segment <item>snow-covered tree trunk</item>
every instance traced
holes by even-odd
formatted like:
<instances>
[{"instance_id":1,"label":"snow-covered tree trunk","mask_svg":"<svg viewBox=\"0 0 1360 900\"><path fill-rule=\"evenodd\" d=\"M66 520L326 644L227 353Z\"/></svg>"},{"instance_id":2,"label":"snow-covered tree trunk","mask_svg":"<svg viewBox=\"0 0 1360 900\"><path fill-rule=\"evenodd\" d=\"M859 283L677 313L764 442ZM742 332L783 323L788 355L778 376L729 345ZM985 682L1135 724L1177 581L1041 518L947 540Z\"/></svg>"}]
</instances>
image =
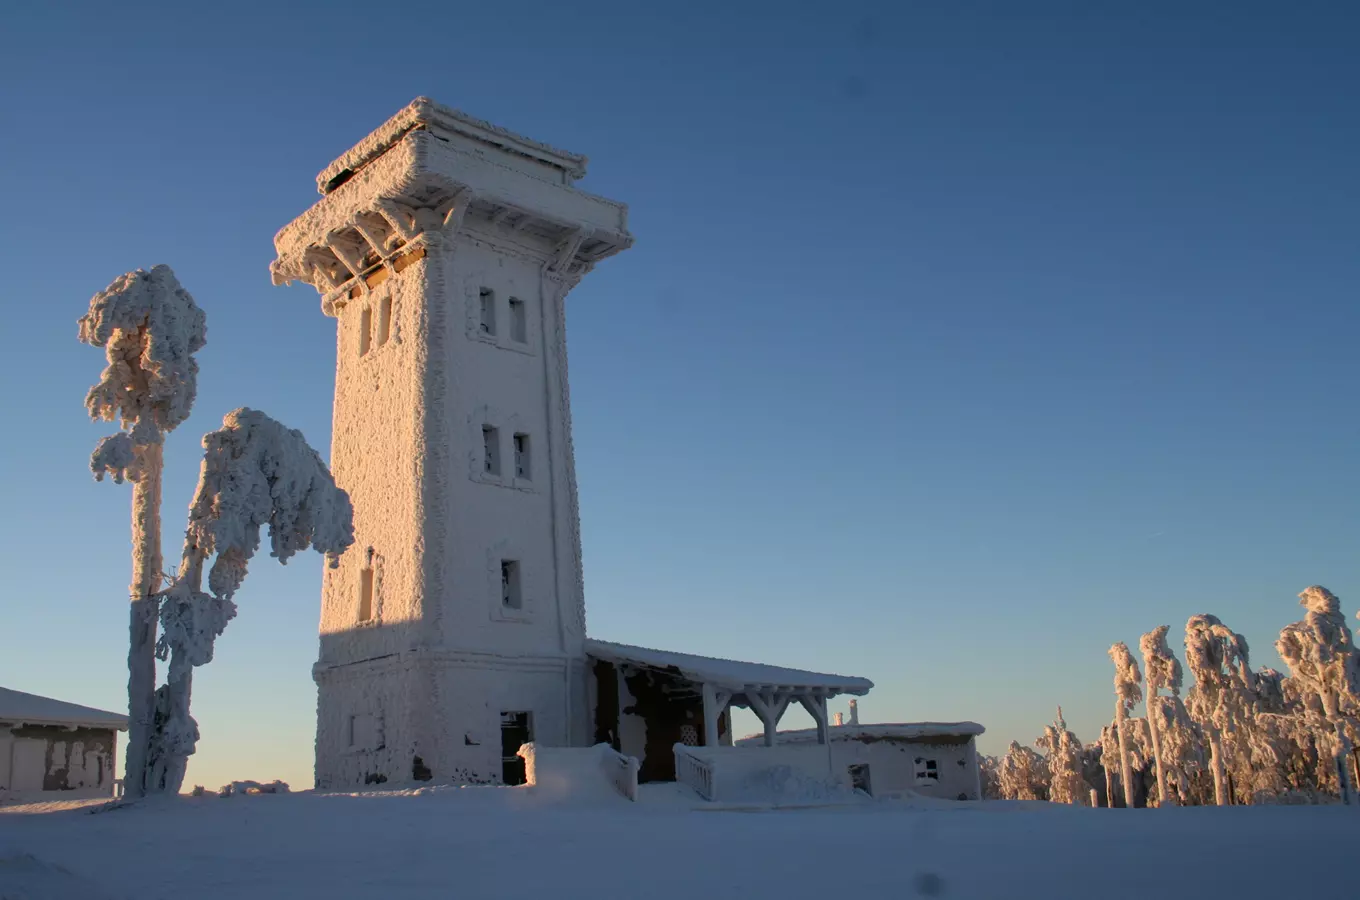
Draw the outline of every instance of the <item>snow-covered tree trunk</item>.
<instances>
[{"instance_id":1,"label":"snow-covered tree trunk","mask_svg":"<svg viewBox=\"0 0 1360 900\"><path fill-rule=\"evenodd\" d=\"M155 659L155 641L162 562L160 515L163 461L163 443L155 442L136 449L138 475L133 484L132 512L133 578L131 586L129 666L129 726L125 762L124 795L131 800L145 795L147 763L154 711L154 697L156 682Z\"/></svg>"},{"instance_id":2,"label":"snow-covered tree trunk","mask_svg":"<svg viewBox=\"0 0 1360 900\"><path fill-rule=\"evenodd\" d=\"M92 419L119 422L119 432L100 440L89 463L97 481L110 474L115 482L133 481L132 525L133 575L130 590L129 637L129 727L125 772L125 796L133 800L146 793L155 713L155 644L158 596L162 572L160 512L164 436L188 418L196 393L197 364L193 356L206 342L205 316L168 266L160 266L126 273L92 298L86 315L79 320L79 340L105 350L107 365L85 399L86 408Z\"/></svg>"},{"instance_id":3,"label":"snow-covered tree trunk","mask_svg":"<svg viewBox=\"0 0 1360 900\"><path fill-rule=\"evenodd\" d=\"M1351 782L1350 775L1350 766L1353 748L1342 723L1338 721L1335 726L1336 732L1334 755L1340 794L1343 803L1347 805L1355 805L1354 787Z\"/></svg>"},{"instance_id":4,"label":"snow-covered tree trunk","mask_svg":"<svg viewBox=\"0 0 1360 900\"><path fill-rule=\"evenodd\" d=\"M1159 716L1160 710L1155 709L1159 701L1159 690L1165 687L1173 692L1173 696L1179 691L1182 674L1179 662L1166 644L1166 636L1170 626L1162 625L1143 635L1139 642L1144 661L1147 690L1146 703L1147 715L1157 781L1159 806L1174 805L1168 786L1164 756L1161 745Z\"/></svg>"},{"instance_id":5,"label":"snow-covered tree trunk","mask_svg":"<svg viewBox=\"0 0 1360 900\"><path fill-rule=\"evenodd\" d=\"M1129 714L1135 704L1141 700L1141 689L1139 685L1142 677L1136 662L1125 642L1117 642L1108 650L1115 667L1114 683L1116 691L1116 724L1120 755L1120 761L1126 807L1134 809L1135 799L1130 744Z\"/></svg>"},{"instance_id":6,"label":"snow-covered tree trunk","mask_svg":"<svg viewBox=\"0 0 1360 900\"><path fill-rule=\"evenodd\" d=\"M196 740L196 725L190 714L190 705L194 665L188 648L177 641L171 648L165 689L165 714L168 722L187 725ZM188 757L192 752L192 746L177 745L166 749L158 758L152 778L155 790L169 794L179 794L187 772ZM194 594L200 593L204 555L192 545L186 548L178 579L179 584Z\"/></svg>"},{"instance_id":7,"label":"snow-covered tree trunk","mask_svg":"<svg viewBox=\"0 0 1360 900\"><path fill-rule=\"evenodd\" d=\"M1334 724L1335 735L1332 742L1333 756L1333 763L1338 782L1338 791L1343 804L1353 805L1355 801L1353 788L1350 775L1352 747L1341 718L1339 699L1336 692L1323 688L1320 692L1324 712L1328 720Z\"/></svg>"},{"instance_id":8,"label":"snow-covered tree trunk","mask_svg":"<svg viewBox=\"0 0 1360 900\"><path fill-rule=\"evenodd\" d=\"M1122 702L1117 701L1116 712L1116 730L1120 754L1120 765L1122 788L1126 808L1134 809L1134 787L1132 777L1132 769L1131 752L1128 735L1129 727L1129 719Z\"/></svg>"},{"instance_id":9,"label":"snow-covered tree trunk","mask_svg":"<svg viewBox=\"0 0 1360 900\"><path fill-rule=\"evenodd\" d=\"M1217 726L1209 725L1205 728L1210 748L1210 764L1214 785L1216 805L1221 806L1229 805L1229 801L1221 738Z\"/></svg>"},{"instance_id":10,"label":"snow-covered tree trunk","mask_svg":"<svg viewBox=\"0 0 1360 900\"><path fill-rule=\"evenodd\" d=\"M1149 711L1147 716L1153 752L1159 806L1167 806L1174 805L1167 788L1167 783L1160 744L1157 718L1151 711L1151 703L1157 698L1149 697Z\"/></svg>"}]
</instances>

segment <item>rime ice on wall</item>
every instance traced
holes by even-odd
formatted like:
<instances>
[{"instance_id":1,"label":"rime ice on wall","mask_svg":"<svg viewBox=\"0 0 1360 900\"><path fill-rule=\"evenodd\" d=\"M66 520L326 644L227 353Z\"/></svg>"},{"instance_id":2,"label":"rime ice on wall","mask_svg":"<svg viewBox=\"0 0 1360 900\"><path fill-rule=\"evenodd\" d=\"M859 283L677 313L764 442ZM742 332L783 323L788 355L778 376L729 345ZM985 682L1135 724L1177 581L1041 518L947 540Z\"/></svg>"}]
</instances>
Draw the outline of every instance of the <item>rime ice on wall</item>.
<instances>
[{"instance_id":1,"label":"rime ice on wall","mask_svg":"<svg viewBox=\"0 0 1360 900\"><path fill-rule=\"evenodd\" d=\"M534 739L547 745L581 743L589 738L583 665L584 609L566 365L564 296L598 261L631 245L624 206L571 188L586 161L419 98L327 169L319 180L324 198L277 235L274 281L305 280L321 292L324 311L338 318L332 471L354 502L356 546L323 583L316 775L319 787L429 779L497 782L502 776L501 714L529 712Z\"/></svg>"}]
</instances>

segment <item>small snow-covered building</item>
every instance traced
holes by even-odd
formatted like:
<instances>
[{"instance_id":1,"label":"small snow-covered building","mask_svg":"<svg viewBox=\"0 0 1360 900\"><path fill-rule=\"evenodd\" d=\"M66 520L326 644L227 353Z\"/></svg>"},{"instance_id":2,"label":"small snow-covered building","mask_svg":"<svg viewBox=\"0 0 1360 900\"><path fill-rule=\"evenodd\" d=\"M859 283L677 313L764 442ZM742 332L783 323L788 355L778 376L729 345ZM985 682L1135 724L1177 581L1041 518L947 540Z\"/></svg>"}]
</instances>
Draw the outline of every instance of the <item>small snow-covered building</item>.
<instances>
[{"instance_id":1,"label":"small snow-covered building","mask_svg":"<svg viewBox=\"0 0 1360 900\"><path fill-rule=\"evenodd\" d=\"M0 688L0 799L24 799L50 792L78 792L84 796L113 795L117 732L127 730L127 716L15 690Z\"/></svg>"},{"instance_id":2,"label":"small snow-covered building","mask_svg":"<svg viewBox=\"0 0 1360 900\"><path fill-rule=\"evenodd\" d=\"M851 724L832 725L829 730L831 768L836 774L845 774L852 786L876 798L904 796L910 794L953 800L982 800L980 764L976 747L976 737L984 733L984 727L974 722L919 722L915 723ZM806 745L817 742L816 729L780 731L775 737L776 747ZM764 744L764 736L752 736L736 741L738 747L756 747Z\"/></svg>"},{"instance_id":3,"label":"small snow-covered building","mask_svg":"<svg viewBox=\"0 0 1360 900\"><path fill-rule=\"evenodd\" d=\"M866 680L588 640L567 368L566 297L598 264L632 246L626 205L579 189L587 160L419 97L318 174L319 201L275 235L274 283L306 282L320 292L322 311L337 322L331 472L353 502L356 544L323 576L317 686L316 785L323 789L412 781L518 784L527 778L519 747L584 747L603 741L640 759L643 781L675 778L675 744L730 745L729 707L752 708L771 734L791 703L807 707L825 738L827 700L844 693L864 695L873 685Z\"/></svg>"}]
</instances>

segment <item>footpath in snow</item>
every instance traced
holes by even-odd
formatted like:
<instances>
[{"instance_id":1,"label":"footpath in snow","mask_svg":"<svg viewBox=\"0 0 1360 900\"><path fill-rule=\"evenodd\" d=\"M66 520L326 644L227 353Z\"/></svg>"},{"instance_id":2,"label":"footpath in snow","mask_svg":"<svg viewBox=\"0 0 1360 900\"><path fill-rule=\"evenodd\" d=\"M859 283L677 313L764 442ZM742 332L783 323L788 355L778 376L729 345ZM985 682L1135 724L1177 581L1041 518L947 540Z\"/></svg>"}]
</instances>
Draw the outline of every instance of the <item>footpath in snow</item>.
<instances>
[{"instance_id":1,"label":"footpath in snow","mask_svg":"<svg viewBox=\"0 0 1360 900\"><path fill-rule=\"evenodd\" d=\"M1360 841L1360 813L1343 807L1245 807L1150 810L1094 810L1042 804L950 804L870 803L812 809L705 809L676 786L645 786L640 802L524 788L436 788L357 794L293 794L163 799L109 809L71 804L0 808L0 899L5 900L195 900L293 898L599 898L778 897L782 900L847 896L981 898L1197 898L1220 895L1238 900L1353 896L1357 888L1353 854ZM1289 860L1314 859L1304 876Z\"/></svg>"}]
</instances>

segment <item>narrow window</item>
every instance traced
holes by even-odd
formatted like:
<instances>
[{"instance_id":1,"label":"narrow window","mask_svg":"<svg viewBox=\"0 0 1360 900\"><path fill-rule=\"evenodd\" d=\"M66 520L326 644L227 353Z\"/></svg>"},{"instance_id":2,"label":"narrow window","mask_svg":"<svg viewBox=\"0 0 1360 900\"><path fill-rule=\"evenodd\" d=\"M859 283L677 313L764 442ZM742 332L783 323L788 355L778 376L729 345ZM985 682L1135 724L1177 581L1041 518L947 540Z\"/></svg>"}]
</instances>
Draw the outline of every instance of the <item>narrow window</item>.
<instances>
[{"instance_id":1,"label":"narrow window","mask_svg":"<svg viewBox=\"0 0 1360 900\"><path fill-rule=\"evenodd\" d=\"M359 604L358 618L360 622L366 622L372 620L373 610L374 569L370 566L365 566L360 573Z\"/></svg>"},{"instance_id":2,"label":"narrow window","mask_svg":"<svg viewBox=\"0 0 1360 900\"><path fill-rule=\"evenodd\" d=\"M501 589L503 606L512 609L518 609L522 608L520 569L518 561L510 560L501 560Z\"/></svg>"},{"instance_id":3,"label":"narrow window","mask_svg":"<svg viewBox=\"0 0 1360 900\"><path fill-rule=\"evenodd\" d=\"M490 336L496 335L495 306L494 292L487 288L480 288L480 332Z\"/></svg>"},{"instance_id":4,"label":"narrow window","mask_svg":"<svg viewBox=\"0 0 1360 900\"><path fill-rule=\"evenodd\" d=\"M367 354L370 348L371 330L371 321L372 317L370 308L366 306L361 310L360 323L360 332L359 355L363 356Z\"/></svg>"},{"instance_id":5,"label":"narrow window","mask_svg":"<svg viewBox=\"0 0 1360 900\"><path fill-rule=\"evenodd\" d=\"M529 435L517 432L513 437L515 472L517 479L531 480L531 469Z\"/></svg>"},{"instance_id":6,"label":"narrow window","mask_svg":"<svg viewBox=\"0 0 1360 900\"><path fill-rule=\"evenodd\" d=\"M509 300L511 340L518 343L527 343L527 325L525 305L521 299L511 297Z\"/></svg>"},{"instance_id":7,"label":"narrow window","mask_svg":"<svg viewBox=\"0 0 1360 900\"><path fill-rule=\"evenodd\" d=\"M376 343L380 348L388 341L390 334L392 300L390 294L380 302Z\"/></svg>"},{"instance_id":8,"label":"narrow window","mask_svg":"<svg viewBox=\"0 0 1360 900\"><path fill-rule=\"evenodd\" d=\"M497 428L490 426L483 426L484 472L492 476L499 476L501 472L499 448L499 432Z\"/></svg>"},{"instance_id":9,"label":"narrow window","mask_svg":"<svg viewBox=\"0 0 1360 900\"><path fill-rule=\"evenodd\" d=\"M350 715L348 719L348 747L353 748L356 746L358 735L357 721L358 717L354 715Z\"/></svg>"}]
</instances>

